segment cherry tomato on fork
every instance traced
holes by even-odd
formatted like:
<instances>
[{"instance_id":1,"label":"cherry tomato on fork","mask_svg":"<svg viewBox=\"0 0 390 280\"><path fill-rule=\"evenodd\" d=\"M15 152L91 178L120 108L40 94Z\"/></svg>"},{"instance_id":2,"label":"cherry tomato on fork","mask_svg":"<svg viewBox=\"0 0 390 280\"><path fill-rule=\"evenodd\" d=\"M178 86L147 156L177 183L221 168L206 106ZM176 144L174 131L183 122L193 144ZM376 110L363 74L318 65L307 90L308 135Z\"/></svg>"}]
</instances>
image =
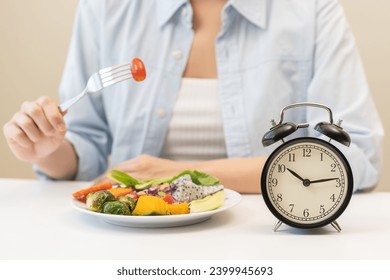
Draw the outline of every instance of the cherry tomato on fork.
<instances>
[{"instance_id":1,"label":"cherry tomato on fork","mask_svg":"<svg viewBox=\"0 0 390 280\"><path fill-rule=\"evenodd\" d=\"M144 64L141 59L137 58L134 58L132 61L131 65L130 70L135 81L139 82L144 80L146 77L146 71L144 65Z\"/></svg>"}]
</instances>

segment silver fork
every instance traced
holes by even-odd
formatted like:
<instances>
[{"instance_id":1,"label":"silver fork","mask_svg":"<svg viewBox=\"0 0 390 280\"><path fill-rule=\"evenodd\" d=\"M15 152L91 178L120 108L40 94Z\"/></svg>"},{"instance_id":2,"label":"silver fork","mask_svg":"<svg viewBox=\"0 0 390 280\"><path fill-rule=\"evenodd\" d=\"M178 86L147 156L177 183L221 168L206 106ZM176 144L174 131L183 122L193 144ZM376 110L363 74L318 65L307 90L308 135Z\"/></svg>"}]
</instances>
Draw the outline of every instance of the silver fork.
<instances>
[{"instance_id":1,"label":"silver fork","mask_svg":"<svg viewBox=\"0 0 390 280\"><path fill-rule=\"evenodd\" d=\"M89 93L95 93L107 87L120 82L133 78L134 76L132 63L135 61L133 60L132 62L124 64L104 68L95 73L91 75L84 90L76 96L66 101L59 106L60 111L63 113ZM137 81L142 81L138 79L134 79ZM134 71L138 71L136 68Z\"/></svg>"}]
</instances>

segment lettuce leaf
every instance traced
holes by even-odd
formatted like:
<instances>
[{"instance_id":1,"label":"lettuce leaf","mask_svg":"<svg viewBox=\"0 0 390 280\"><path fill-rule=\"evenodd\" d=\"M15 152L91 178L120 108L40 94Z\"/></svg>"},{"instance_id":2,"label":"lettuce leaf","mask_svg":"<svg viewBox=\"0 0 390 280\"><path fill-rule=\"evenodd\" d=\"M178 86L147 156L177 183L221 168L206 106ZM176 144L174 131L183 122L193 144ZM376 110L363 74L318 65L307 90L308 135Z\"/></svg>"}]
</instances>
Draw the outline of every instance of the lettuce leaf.
<instances>
[{"instance_id":1,"label":"lettuce leaf","mask_svg":"<svg viewBox=\"0 0 390 280\"><path fill-rule=\"evenodd\" d=\"M128 174L122 171L118 170L111 170L107 175L108 178L114 181L124 185L127 186L134 186L141 183L139 181Z\"/></svg>"}]
</instances>

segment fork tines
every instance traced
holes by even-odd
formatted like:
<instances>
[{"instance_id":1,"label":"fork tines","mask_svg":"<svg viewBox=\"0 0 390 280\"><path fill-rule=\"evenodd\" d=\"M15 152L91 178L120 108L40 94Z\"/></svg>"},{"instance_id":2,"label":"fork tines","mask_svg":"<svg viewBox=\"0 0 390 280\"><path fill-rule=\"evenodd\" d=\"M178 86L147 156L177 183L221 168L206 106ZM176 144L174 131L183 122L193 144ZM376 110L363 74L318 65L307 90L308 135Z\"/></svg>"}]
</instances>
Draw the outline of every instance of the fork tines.
<instances>
[{"instance_id":1,"label":"fork tines","mask_svg":"<svg viewBox=\"0 0 390 280\"><path fill-rule=\"evenodd\" d=\"M126 63L126 64L109 67L100 70L99 73L101 80L102 83L104 87L123 81L132 78L132 74L130 70L131 64L132 63Z\"/></svg>"}]
</instances>

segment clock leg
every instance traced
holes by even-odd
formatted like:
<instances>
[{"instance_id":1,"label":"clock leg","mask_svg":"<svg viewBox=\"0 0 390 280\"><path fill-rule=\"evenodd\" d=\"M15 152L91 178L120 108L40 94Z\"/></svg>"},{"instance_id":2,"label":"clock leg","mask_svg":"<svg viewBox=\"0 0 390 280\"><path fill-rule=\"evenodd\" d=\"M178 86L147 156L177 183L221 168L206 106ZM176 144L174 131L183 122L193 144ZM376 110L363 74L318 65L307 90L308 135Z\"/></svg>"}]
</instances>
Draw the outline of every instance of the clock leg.
<instances>
[{"instance_id":1,"label":"clock leg","mask_svg":"<svg viewBox=\"0 0 390 280\"><path fill-rule=\"evenodd\" d=\"M341 228L337 222L338 221L334 221L330 224L339 232L341 232Z\"/></svg>"},{"instance_id":2,"label":"clock leg","mask_svg":"<svg viewBox=\"0 0 390 280\"><path fill-rule=\"evenodd\" d=\"M282 224L283 223L279 220L278 219L274 226L273 230L274 230L275 233L278 229Z\"/></svg>"}]
</instances>

